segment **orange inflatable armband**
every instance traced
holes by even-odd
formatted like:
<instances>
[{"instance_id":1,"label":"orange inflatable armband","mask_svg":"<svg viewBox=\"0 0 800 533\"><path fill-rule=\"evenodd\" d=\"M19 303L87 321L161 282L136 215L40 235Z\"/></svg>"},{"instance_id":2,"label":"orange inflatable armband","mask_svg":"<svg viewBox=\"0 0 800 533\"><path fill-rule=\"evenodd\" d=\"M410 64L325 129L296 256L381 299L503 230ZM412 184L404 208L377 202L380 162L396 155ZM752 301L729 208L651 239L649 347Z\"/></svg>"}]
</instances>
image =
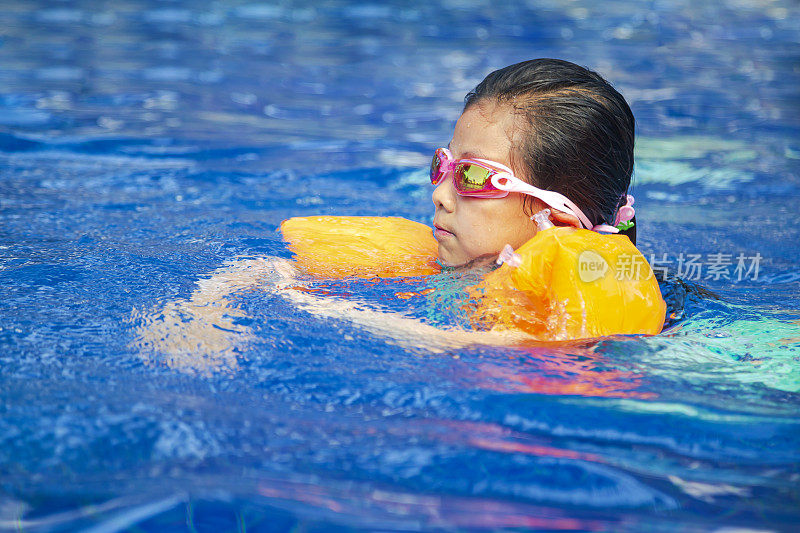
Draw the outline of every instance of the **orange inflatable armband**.
<instances>
[{"instance_id":1,"label":"orange inflatable armband","mask_svg":"<svg viewBox=\"0 0 800 533\"><path fill-rule=\"evenodd\" d=\"M398 217L317 216L292 218L282 222L280 229L291 250L295 255L296 264L301 271L310 276L324 278L363 277L399 277L428 275L438 273L441 267L436 262L438 244L432 234L432 229L422 224Z\"/></svg>"},{"instance_id":2,"label":"orange inflatable armband","mask_svg":"<svg viewBox=\"0 0 800 533\"><path fill-rule=\"evenodd\" d=\"M542 341L560 341L620 334L655 334L661 332L667 308L649 264L627 237L619 235L603 235L587 230L555 227L541 231L513 254L513 259L487 275L481 283L470 288L472 322L481 329L506 329L521 330ZM437 245L430 227L398 217L347 217L321 216L288 219L281 224L281 231L295 257L296 264L305 274L319 278L420 276L438 273L441 267L436 263Z\"/></svg>"},{"instance_id":3,"label":"orange inflatable armband","mask_svg":"<svg viewBox=\"0 0 800 533\"><path fill-rule=\"evenodd\" d=\"M484 328L521 330L539 339L556 341L598 337L616 334L655 334L661 332L667 308L648 262L625 235L603 235L588 230L562 227L554 227L541 231L516 251L516 267L505 264L487 275L481 283L470 290L477 304L472 320Z\"/></svg>"}]
</instances>

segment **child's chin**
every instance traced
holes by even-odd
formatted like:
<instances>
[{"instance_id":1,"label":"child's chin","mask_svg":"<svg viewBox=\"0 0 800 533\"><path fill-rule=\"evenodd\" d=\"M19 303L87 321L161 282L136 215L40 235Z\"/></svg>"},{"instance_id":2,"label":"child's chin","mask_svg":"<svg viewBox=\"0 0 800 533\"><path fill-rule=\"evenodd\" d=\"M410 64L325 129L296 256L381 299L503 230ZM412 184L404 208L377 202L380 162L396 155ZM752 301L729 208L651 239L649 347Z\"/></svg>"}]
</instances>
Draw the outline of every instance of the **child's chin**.
<instances>
[{"instance_id":1,"label":"child's chin","mask_svg":"<svg viewBox=\"0 0 800 533\"><path fill-rule=\"evenodd\" d=\"M438 260L439 264L445 267L456 267L464 263L463 261L459 261L455 254L454 254L446 248L440 243L438 247Z\"/></svg>"},{"instance_id":2,"label":"child's chin","mask_svg":"<svg viewBox=\"0 0 800 533\"><path fill-rule=\"evenodd\" d=\"M454 253L444 248L440 245L438 251L438 263L442 266L448 268L458 268L469 264L473 259L462 254Z\"/></svg>"}]
</instances>

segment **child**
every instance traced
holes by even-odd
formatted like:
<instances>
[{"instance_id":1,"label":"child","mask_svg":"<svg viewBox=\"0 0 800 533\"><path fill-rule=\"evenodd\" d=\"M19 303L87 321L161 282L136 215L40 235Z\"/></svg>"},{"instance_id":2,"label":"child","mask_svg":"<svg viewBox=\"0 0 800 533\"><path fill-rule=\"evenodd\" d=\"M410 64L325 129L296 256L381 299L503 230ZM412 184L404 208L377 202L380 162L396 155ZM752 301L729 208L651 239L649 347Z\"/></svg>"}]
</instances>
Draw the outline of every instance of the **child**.
<instances>
[{"instance_id":1,"label":"child","mask_svg":"<svg viewBox=\"0 0 800 533\"><path fill-rule=\"evenodd\" d=\"M436 150L430 169L431 182L437 186L432 197L435 206L434 231L440 264L447 267L468 265L485 258L495 260L506 245L518 249L540 231L531 215L545 216L554 225L589 229L606 233L624 232L634 242L632 197L627 195L633 166L634 118L624 98L596 73L566 61L540 59L515 64L491 73L466 98L465 106L448 147ZM139 318L137 346L147 360L156 353L168 357L169 365L190 371L208 372L236 368L236 347L248 342L253 332L230 318L243 316L230 296L236 291L257 285L292 302L298 308L318 316L346 319L377 335L390 337L401 344L425 338L428 350L437 351L475 343L506 345L531 339L515 328L495 331L443 330L401 314L377 311L353 301L320 297L296 288L297 266L286 260L274 257L232 261L202 281L189 299L172 302L156 313L161 321L149 320L147 312ZM325 262L336 259L328 255Z\"/></svg>"},{"instance_id":2,"label":"child","mask_svg":"<svg viewBox=\"0 0 800 533\"><path fill-rule=\"evenodd\" d=\"M633 168L634 118L624 98L599 75L575 64L555 59L538 59L515 64L490 73L466 98L465 106L448 147L436 150L431 166L431 180L437 187L433 193L435 235L440 263L446 266L462 265L483 256L496 257L506 243L516 249L536 234L537 228L530 216L549 206L551 221L557 226L571 226L616 234L621 224L635 245L635 229L619 222L633 217L632 200L627 194Z\"/></svg>"}]
</instances>

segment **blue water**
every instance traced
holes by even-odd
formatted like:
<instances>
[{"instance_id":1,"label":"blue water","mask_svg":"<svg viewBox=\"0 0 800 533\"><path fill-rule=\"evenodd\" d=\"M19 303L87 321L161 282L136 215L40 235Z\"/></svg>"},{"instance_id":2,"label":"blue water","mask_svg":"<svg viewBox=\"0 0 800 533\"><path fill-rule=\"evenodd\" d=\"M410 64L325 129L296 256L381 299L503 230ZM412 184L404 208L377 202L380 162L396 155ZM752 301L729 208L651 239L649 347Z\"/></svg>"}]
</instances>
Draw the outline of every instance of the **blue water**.
<instances>
[{"instance_id":1,"label":"blue water","mask_svg":"<svg viewBox=\"0 0 800 533\"><path fill-rule=\"evenodd\" d=\"M0 530L61 531L257 531L502 529L656 531L792 530L800 518L800 230L796 222L800 190L800 10L795 2L481 1L270 3L140 0L100 2L0 1L0 420ZM430 224L433 209L424 169L434 148L447 144L464 95L490 70L531 57L560 57L598 69L626 95L638 120L636 186L640 248L678 273L680 255L699 254L705 269L662 284L674 314L663 334L551 346L454 345L382 331L371 318L313 314L272 290L269 280L230 288L224 297L197 304L202 284L237 261L290 256L275 229L285 217L317 214L402 216ZM429 324L459 324L452 297L463 280L440 277L396 282L307 283L328 301L359 300L367 310L405 314ZM709 274L710 254L730 254L726 278ZM757 271L734 273L738 255L760 258ZM437 293L397 300L397 292L419 292L435 285Z\"/></svg>"}]
</instances>

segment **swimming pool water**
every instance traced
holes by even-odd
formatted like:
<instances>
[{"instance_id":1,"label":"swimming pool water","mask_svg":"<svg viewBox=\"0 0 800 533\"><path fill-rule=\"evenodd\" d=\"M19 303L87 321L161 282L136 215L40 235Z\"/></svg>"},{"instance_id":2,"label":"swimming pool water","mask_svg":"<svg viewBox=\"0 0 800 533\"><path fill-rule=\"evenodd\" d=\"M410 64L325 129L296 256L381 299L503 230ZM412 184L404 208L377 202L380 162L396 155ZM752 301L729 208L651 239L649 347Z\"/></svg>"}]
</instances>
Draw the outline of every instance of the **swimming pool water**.
<instances>
[{"instance_id":1,"label":"swimming pool water","mask_svg":"<svg viewBox=\"0 0 800 533\"><path fill-rule=\"evenodd\" d=\"M0 530L176 531L377 529L382 530L495 529L658 531L791 530L800 518L800 251L796 214L800 191L799 71L800 11L793 2L556 2L197 2L173 1L49 2L0 2L0 321ZM201 313L192 311L199 285L235 258L291 257L275 228L287 217L319 214L402 216L429 224L433 209L424 170L434 147L447 144L464 95L490 70L531 57L560 57L597 69L615 84L630 102L638 122L635 186L641 251L684 279L661 284L675 313L664 333L651 337L619 337L554 346L459 346L387 332L367 316L319 316L297 307L269 288L269 281L237 288ZM357 298L369 310L404 313L432 324L464 324L451 296L465 281L444 275L429 279L314 284L331 302ZM437 292L398 300L396 293L418 293L435 285ZM686 267L691 255L703 266L700 275Z\"/></svg>"}]
</instances>

